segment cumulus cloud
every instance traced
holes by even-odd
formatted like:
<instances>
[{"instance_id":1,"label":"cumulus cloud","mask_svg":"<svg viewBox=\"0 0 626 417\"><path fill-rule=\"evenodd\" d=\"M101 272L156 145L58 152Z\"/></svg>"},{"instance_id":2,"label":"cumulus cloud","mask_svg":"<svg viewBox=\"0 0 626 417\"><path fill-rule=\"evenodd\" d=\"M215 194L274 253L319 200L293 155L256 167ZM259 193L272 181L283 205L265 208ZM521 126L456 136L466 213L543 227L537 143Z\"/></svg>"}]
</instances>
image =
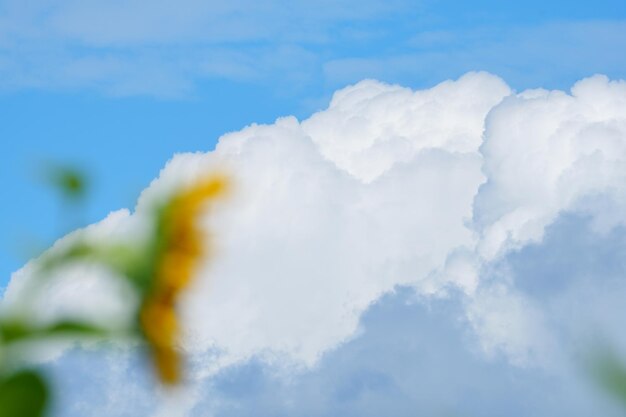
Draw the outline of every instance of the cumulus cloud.
<instances>
[{"instance_id":1,"label":"cumulus cloud","mask_svg":"<svg viewBox=\"0 0 626 417\"><path fill-rule=\"evenodd\" d=\"M398 284L413 284L431 293L440 290L444 284L428 278L444 265L448 254L459 248L472 246L472 232L464 223L471 218L473 198L484 179L478 150L485 114L510 91L499 78L478 72L421 93L369 80L336 93L328 109L301 123L293 118L284 118L269 126L254 126L223 136L213 153L176 156L139 200L137 216L170 187L213 166L227 165L236 185L235 199L212 217L211 228L220 239L220 252L208 274L218 278L198 281L198 291L207 297L189 297L187 311L193 330L189 348L200 352L213 344L240 359L261 352L281 352L307 364L313 364L321 353L345 340L356 331L360 314L375 300ZM230 317L227 326L222 317Z\"/></svg>"},{"instance_id":2,"label":"cumulus cloud","mask_svg":"<svg viewBox=\"0 0 626 417\"><path fill-rule=\"evenodd\" d=\"M488 181L477 198L477 223L483 234L480 251L489 260L504 246L522 244L530 240L539 240L546 225L552 222L560 211L584 206L584 198L596 194L608 197L620 207L624 205L624 188L620 185L625 173L626 143L624 139L626 132L626 83L622 81L611 82L601 75L580 81L573 86L571 95L558 91L531 90L508 98L490 113L486 121L485 141L481 148L484 159L484 168ZM604 210L598 207L598 221L604 221Z\"/></svg>"},{"instance_id":3,"label":"cumulus cloud","mask_svg":"<svg viewBox=\"0 0 626 417\"><path fill-rule=\"evenodd\" d=\"M576 83L569 94L561 91L529 90L506 98L490 112L485 121L484 141L480 148L483 159L483 170L487 179L475 197L473 224L479 236L476 243L476 255L482 265L488 266L511 251L542 240L546 227L551 224L565 211L589 215L595 232L605 232L625 221L615 213L623 212L625 200L623 187L626 135L626 83L622 81L609 81L605 76L595 76ZM481 303L478 298L472 302L481 309L494 302L493 306L482 313L483 319L474 321L475 328L491 337L498 335L491 346L497 346L516 360L525 361L532 357L546 355L551 349L551 336L546 330L540 312L517 294L510 284L493 299L490 288L486 290L488 303ZM492 323L493 317L501 317L512 314L505 327L498 318ZM507 313L500 312L500 306L507 304Z\"/></svg>"},{"instance_id":4,"label":"cumulus cloud","mask_svg":"<svg viewBox=\"0 0 626 417\"><path fill-rule=\"evenodd\" d=\"M455 81L447 81L430 89L417 91L368 79L337 92L326 109L301 122L292 117L280 118L272 125L253 125L221 137L215 151L176 155L141 196L134 212L118 212L110 219L81 233L122 237L141 235L141 226L150 206L176 187L215 169L230 171L235 185L231 199L219 206L206 221L217 241L217 256L205 267L181 306L187 328L183 348L195 358L194 374L199 380L250 358L308 368L359 334L360 318L378 299L404 285L426 300L457 292L463 295L463 318L483 355L499 357L518 367L550 367L560 345L549 326L558 302L549 308L517 286L514 275L501 266L512 253L542 240L546 228L565 211L588 216L595 232L606 233L623 222L617 215L625 205L626 83L596 76L577 82L570 92L533 90L515 93L498 77L485 73L470 73ZM5 304L12 304L29 268L15 274L5 295ZM81 287L81 299L105 296ZM76 288L54 290L75 295Z\"/></svg>"}]
</instances>

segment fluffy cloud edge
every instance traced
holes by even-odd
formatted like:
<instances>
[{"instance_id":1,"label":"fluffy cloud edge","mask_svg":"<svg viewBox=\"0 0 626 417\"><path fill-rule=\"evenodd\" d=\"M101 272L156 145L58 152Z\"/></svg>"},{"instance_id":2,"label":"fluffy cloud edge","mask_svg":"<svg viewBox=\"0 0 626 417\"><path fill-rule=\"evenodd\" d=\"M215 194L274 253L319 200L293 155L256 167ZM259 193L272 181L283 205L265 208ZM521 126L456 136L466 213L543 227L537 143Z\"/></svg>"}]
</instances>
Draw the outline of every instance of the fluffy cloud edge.
<instances>
[{"instance_id":1,"label":"fluffy cloud edge","mask_svg":"<svg viewBox=\"0 0 626 417\"><path fill-rule=\"evenodd\" d=\"M470 73L455 81L447 81L427 90L415 90L368 80L336 92L328 108L301 122L291 117L281 118L271 125L256 125L222 136L214 152L176 155L141 196L134 214L123 210L83 232L94 237L139 235L148 207L178 186L214 169L232 172L239 192L205 221L217 238L218 257L202 272L182 309L190 328L184 349L196 354L216 352L215 361L197 374L201 378L224 367L257 356L291 358L294 364L314 365L324 353L346 342L358 332L360 316L377 300L400 285L410 285L420 294L440 297L450 288L459 288L469 299L467 317L487 353L501 352L519 366L534 362L543 347L528 344L546 335L540 313L526 314L525 302L506 279L493 286L481 280L482 271L510 251L541 240L545 229L563 210L584 211L609 229L622 222L614 216L626 201L619 179L623 178L626 155L626 82L596 76L577 82L570 93L532 89L516 94L499 78L486 73ZM14 274L3 299L5 305L16 299L21 281L29 274L28 267ZM592 195L607 195L614 205L610 210L583 204ZM60 284L56 292L71 296L76 290ZM508 330L501 333L503 319Z\"/></svg>"}]
</instances>

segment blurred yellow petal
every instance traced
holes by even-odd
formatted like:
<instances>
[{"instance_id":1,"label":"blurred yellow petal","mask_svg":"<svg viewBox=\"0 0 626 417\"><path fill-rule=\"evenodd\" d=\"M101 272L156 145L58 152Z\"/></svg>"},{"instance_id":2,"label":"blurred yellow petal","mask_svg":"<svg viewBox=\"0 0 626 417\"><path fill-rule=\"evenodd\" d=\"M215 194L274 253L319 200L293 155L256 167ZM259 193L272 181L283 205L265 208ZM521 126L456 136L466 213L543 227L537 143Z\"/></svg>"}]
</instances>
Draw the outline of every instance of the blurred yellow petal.
<instances>
[{"instance_id":1,"label":"blurred yellow petal","mask_svg":"<svg viewBox=\"0 0 626 417\"><path fill-rule=\"evenodd\" d=\"M154 362L159 376L164 383L171 384L180 381L180 367L181 359L175 348L179 332L175 308L176 302L180 292L189 285L202 256L206 255L204 242L206 238L198 224L198 219L205 205L211 200L222 195L226 191L228 183L226 177L217 175L200 181L172 197L162 216L165 238L165 245L157 259L152 290L145 299L140 314L140 324L146 339L151 348Z\"/></svg>"},{"instance_id":2,"label":"blurred yellow petal","mask_svg":"<svg viewBox=\"0 0 626 417\"><path fill-rule=\"evenodd\" d=\"M181 373L181 360L178 352L171 347L156 348L153 354L157 371L160 378L165 384L175 384L180 381Z\"/></svg>"},{"instance_id":3,"label":"blurred yellow petal","mask_svg":"<svg viewBox=\"0 0 626 417\"><path fill-rule=\"evenodd\" d=\"M159 346L170 346L173 342L178 329L176 315L173 308L170 304L161 303L150 300L151 301L142 308L141 315L141 324L146 336L151 342L152 345Z\"/></svg>"}]
</instances>

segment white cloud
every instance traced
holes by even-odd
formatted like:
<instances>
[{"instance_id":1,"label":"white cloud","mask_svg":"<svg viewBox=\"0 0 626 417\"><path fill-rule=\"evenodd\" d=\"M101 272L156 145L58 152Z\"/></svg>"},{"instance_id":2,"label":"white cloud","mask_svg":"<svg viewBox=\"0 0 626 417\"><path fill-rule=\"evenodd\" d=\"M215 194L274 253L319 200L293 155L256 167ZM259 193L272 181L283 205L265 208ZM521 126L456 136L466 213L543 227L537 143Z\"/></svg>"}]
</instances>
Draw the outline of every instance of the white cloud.
<instances>
[{"instance_id":1,"label":"white cloud","mask_svg":"<svg viewBox=\"0 0 626 417\"><path fill-rule=\"evenodd\" d=\"M327 109L302 122L287 116L270 125L253 125L223 136L213 152L176 155L140 198L134 215L122 214L96 228L122 237L132 228L139 230L151 204L176 186L216 169L230 171L236 187L230 199L218 207L206 221L217 241L217 255L197 279L181 307L188 326L184 348L199 359L195 369L198 379L228 365L255 357L308 366L358 333L360 315L382 296L400 285L412 286L419 294L441 296L452 286L465 293L467 319L486 354L504 354L512 363L522 366L546 363L555 348L545 317L551 312L526 297L506 274L485 281L485 272L508 251L541 240L545 229L564 210L588 214L607 231L620 221L615 215L626 205L626 83L595 76L576 83L571 92L534 90L513 94L500 78L484 73L470 73L456 81L448 81L427 90L417 91L369 80L337 92ZM23 272L15 273L4 301L8 302L18 290ZM598 194L614 202L609 208L589 203ZM80 295L84 301L91 296L87 288Z\"/></svg>"},{"instance_id":2,"label":"white cloud","mask_svg":"<svg viewBox=\"0 0 626 417\"><path fill-rule=\"evenodd\" d=\"M476 219L482 234L480 254L489 260L504 247L522 245L529 241L541 239L545 226L551 223L560 211L579 208L582 199L591 195L609 195L621 208L626 202L625 189L622 184L626 173L626 81L610 81L602 75L579 81L573 86L571 95L558 91L532 90L506 99L488 115L486 122L485 140L481 150L485 160L484 168L488 181L476 200L477 215ZM593 215L601 218L605 215L599 207Z\"/></svg>"},{"instance_id":3,"label":"white cloud","mask_svg":"<svg viewBox=\"0 0 626 417\"><path fill-rule=\"evenodd\" d=\"M440 149L449 152L469 153L476 152L480 146L484 120L479 116L487 113L491 107L511 92L505 83L485 73L477 73L464 77L458 82L445 82L429 90L415 91L398 86L389 87L374 81L364 81L352 87L345 88L335 94L327 110L314 115L302 125L318 147L323 156L356 177L367 182L374 180L391 167L403 162L409 163L419 152L430 149Z\"/></svg>"},{"instance_id":4,"label":"white cloud","mask_svg":"<svg viewBox=\"0 0 626 417\"><path fill-rule=\"evenodd\" d=\"M537 305L522 294L518 293L506 285L498 283L490 286L476 293L468 303L467 317L476 335L483 352L493 358L502 353L512 364L524 367L531 366L543 366L551 369L553 365L556 340L547 326L542 307Z\"/></svg>"},{"instance_id":5,"label":"white cloud","mask_svg":"<svg viewBox=\"0 0 626 417\"><path fill-rule=\"evenodd\" d=\"M543 239L545 228L564 212L575 212L590 215L596 230L605 232L625 221L615 213L624 212L626 201L624 182L626 173L626 82L610 81L604 76L595 76L576 83L569 94L561 91L529 90L506 98L490 112L485 121L484 141L480 149L484 159L483 170L488 180L475 198L473 224L479 236L475 254L486 267L507 253ZM541 312L541 307L523 304L529 303L513 289L514 284L506 282L508 289L499 289L495 298L482 292L470 304L470 318L476 331L484 334L483 341L490 350L500 350L517 363L529 357L550 355L553 348L543 315L551 312ZM481 310L479 319L472 311ZM487 294L493 294L493 288L486 288ZM500 309L506 305L507 313Z\"/></svg>"},{"instance_id":6,"label":"white cloud","mask_svg":"<svg viewBox=\"0 0 626 417\"><path fill-rule=\"evenodd\" d=\"M196 293L207 296L190 298L188 316L194 330L189 348L197 352L213 345L240 359L262 352L280 352L311 365L322 353L348 339L356 330L361 313L375 300L398 284L420 284L445 263L447 255L457 247L472 246L472 234L463 222L470 219L473 197L484 180L480 170L481 160L477 152L485 113L509 91L500 79L486 74L470 74L458 81L445 83L429 91L419 92L369 81L339 92L328 109L299 124L295 118L279 119L273 126L252 126L222 137L214 153L176 156L142 198L137 212L182 177L191 177L211 165L226 164L234 176L237 192L234 201L213 217L212 227L220 238L220 253L210 271L211 279L199 281ZM430 115L431 127L423 133L419 128ZM411 117L428 107L425 117Z\"/></svg>"},{"instance_id":7,"label":"white cloud","mask_svg":"<svg viewBox=\"0 0 626 417\"><path fill-rule=\"evenodd\" d=\"M219 244L219 254L191 292L184 311L190 325L188 349L197 353L213 349L224 352L223 361L240 360L262 352L285 354L297 362L312 364L326 351L348 339L357 329L360 314L379 297L399 284L424 285L423 291L439 291L441 287L426 279L443 267L448 254L459 247L473 247L472 231L465 224L471 219L473 198L484 179L478 149L485 114L510 91L499 78L478 72L420 93L370 80L337 93L329 109L300 124L295 118L284 118L269 126L254 125L222 137L214 153L176 155L141 197L136 214L118 220L132 224L143 217L152 200L164 195L171 187L216 167L226 166L236 184L233 198L209 219Z\"/></svg>"},{"instance_id":8,"label":"white cloud","mask_svg":"<svg viewBox=\"0 0 626 417\"><path fill-rule=\"evenodd\" d=\"M42 274L38 269L39 265L36 259L30 262L23 268L14 274L2 298L2 307L6 313L30 315L34 320L44 323L59 318L73 318L78 314L88 321L115 328L127 326L132 306L137 302L126 282L114 276L112 272L96 263L85 261L71 263L51 274ZM138 236L142 235L140 218L130 226L128 209L111 213L107 218L98 223L72 233L55 243L49 251L53 252L62 250L77 237L90 241L112 240L131 242ZM39 279L37 285L33 285L33 279ZM29 304L24 304L23 299L29 299ZM29 296L23 297L26 292Z\"/></svg>"}]
</instances>

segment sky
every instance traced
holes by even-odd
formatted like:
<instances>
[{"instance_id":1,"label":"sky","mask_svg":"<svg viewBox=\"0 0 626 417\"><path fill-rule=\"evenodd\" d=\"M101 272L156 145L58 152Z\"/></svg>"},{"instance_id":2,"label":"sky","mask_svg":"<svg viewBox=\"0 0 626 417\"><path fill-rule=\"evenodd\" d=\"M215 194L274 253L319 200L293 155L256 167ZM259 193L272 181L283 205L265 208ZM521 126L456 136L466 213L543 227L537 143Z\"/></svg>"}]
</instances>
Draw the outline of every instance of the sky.
<instances>
[{"instance_id":1,"label":"sky","mask_svg":"<svg viewBox=\"0 0 626 417\"><path fill-rule=\"evenodd\" d=\"M193 1L0 1L0 185L3 203L0 212L0 279L8 302L28 270L17 273L37 247L47 247L68 231L67 209L40 177L46 163L72 164L84 169L92 187L81 215L70 227L95 223L88 233L132 233L152 201L178 183L220 163L229 164L242 194L216 216L214 228L222 243L222 255L201 279L185 310L193 336L185 347L193 358L196 387L173 398L161 395L147 377L127 378L146 372L135 352L122 350L101 355L79 346L46 363L63 387L59 407L81 416L385 415L620 415L620 410L587 382L576 359L594 331L626 353L620 318L624 317L626 233L621 215L626 204L626 83L626 3L619 1L539 2L375 0L231 2ZM111 307L86 285L68 283L70 290L52 287L44 315L82 298ZM96 379L90 369L105 369Z\"/></svg>"}]
</instances>

